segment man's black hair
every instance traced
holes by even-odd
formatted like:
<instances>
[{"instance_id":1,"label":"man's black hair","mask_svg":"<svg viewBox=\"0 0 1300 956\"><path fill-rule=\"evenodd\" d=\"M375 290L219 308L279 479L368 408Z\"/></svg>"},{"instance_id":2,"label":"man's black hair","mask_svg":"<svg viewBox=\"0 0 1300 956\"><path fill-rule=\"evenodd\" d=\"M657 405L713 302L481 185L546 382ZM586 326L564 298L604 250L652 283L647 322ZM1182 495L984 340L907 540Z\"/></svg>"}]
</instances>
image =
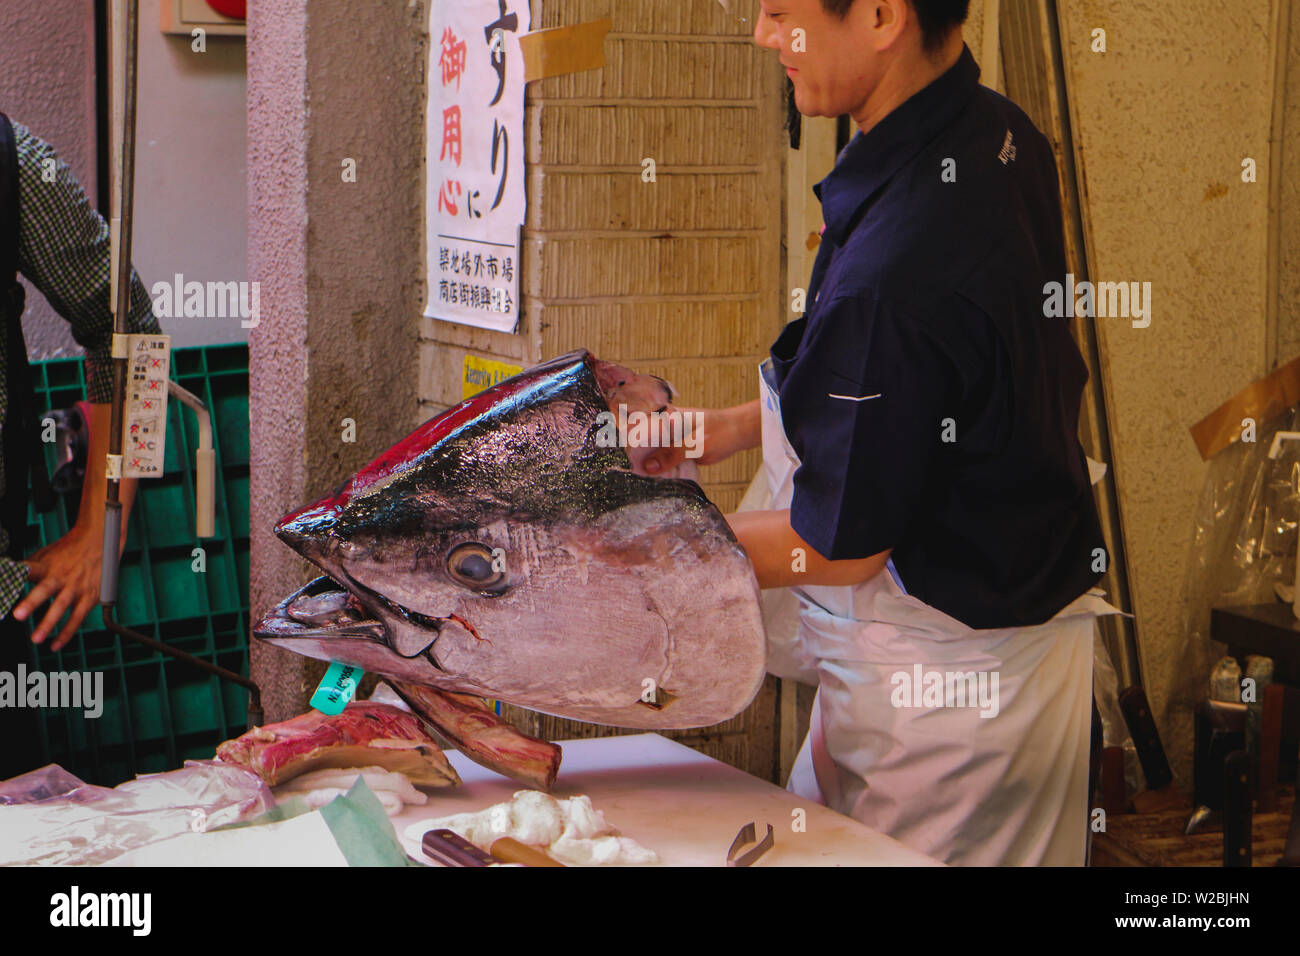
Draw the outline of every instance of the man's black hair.
<instances>
[{"instance_id":1,"label":"man's black hair","mask_svg":"<svg viewBox=\"0 0 1300 956\"><path fill-rule=\"evenodd\" d=\"M922 34L922 43L924 51L931 54L937 52L953 29L963 24L968 16L970 0L908 0L915 11ZM823 8L829 13L841 19L846 17L855 0L821 0Z\"/></svg>"}]
</instances>

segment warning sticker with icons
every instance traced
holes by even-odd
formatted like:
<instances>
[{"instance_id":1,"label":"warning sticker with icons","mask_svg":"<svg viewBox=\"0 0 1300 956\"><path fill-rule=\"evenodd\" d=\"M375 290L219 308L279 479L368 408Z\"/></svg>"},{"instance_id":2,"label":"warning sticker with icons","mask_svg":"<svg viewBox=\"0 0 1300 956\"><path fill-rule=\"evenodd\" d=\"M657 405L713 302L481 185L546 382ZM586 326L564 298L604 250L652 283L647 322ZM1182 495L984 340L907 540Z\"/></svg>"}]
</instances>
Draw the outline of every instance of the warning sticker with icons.
<instances>
[{"instance_id":1,"label":"warning sticker with icons","mask_svg":"<svg viewBox=\"0 0 1300 956\"><path fill-rule=\"evenodd\" d=\"M123 477L147 478L163 476L170 353L170 336L155 334L133 334L128 336L127 392L124 413L124 431L122 448Z\"/></svg>"}]
</instances>

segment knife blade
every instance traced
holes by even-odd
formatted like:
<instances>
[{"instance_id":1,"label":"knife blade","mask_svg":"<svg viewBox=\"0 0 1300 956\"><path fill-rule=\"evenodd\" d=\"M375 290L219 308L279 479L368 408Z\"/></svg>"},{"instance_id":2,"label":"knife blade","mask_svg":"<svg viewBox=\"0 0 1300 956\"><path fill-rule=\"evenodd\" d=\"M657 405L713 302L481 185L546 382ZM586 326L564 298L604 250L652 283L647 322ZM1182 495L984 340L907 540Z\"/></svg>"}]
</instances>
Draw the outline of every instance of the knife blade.
<instances>
[{"instance_id":1,"label":"knife blade","mask_svg":"<svg viewBox=\"0 0 1300 956\"><path fill-rule=\"evenodd\" d=\"M522 864L504 863L476 846L453 831L445 828L432 830L425 833L422 839L422 848L426 855L448 867L483 867Z\"/></svg>"}]
</instances>

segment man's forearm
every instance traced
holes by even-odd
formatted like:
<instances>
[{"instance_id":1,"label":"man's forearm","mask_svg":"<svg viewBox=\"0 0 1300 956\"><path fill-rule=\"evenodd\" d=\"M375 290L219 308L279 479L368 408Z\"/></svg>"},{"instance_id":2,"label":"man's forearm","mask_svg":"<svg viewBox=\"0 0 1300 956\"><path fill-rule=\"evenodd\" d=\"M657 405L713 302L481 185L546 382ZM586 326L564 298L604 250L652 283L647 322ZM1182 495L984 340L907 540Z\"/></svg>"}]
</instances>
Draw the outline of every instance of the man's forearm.
<instances>
[{"instance_id":1,"label":"man's forearm","mask_svg":"<svg viewBox=\"0 0 1300 956\"><path fill-rule=\"evenodd\" d=\"M729 524L750 558L761 588L813 585L822 586L850 586L862 583L881 571L886 565L890 552L886 551L864 559L831 561L824 558L798 535L790 525L790 510L738 512L727 516Z\"/></svg>"},{"instance_id":2,"label":"man's forearm","mask_svg":"<svg viewBox=\"0 0 1300 956\"><path fill-rule=\"evenodd\" d=\"M728 454L759 447L762 443L761 412L759 399L744 404L725 409L723 413L727 420L728 443ZM709 440L706 432L705 441Z\"/></svg>"},{"instance_id":3,"label":"man's forearm","mask_svg":"<svg viewBox=\"0 0 1300 956\"><path fill-rule=\"evenodd\" d=\"M107 491L106 458L109 448L109 435L111 424L111 406L106 404L91 404L90 409L90 439L86 472L84 481L77 524L89 531L103 531ZM125 537L125 531L136 490L137 479L125 479L120 482L119 496L122 506L123 544Z\"/></svg>"}]
</instances>

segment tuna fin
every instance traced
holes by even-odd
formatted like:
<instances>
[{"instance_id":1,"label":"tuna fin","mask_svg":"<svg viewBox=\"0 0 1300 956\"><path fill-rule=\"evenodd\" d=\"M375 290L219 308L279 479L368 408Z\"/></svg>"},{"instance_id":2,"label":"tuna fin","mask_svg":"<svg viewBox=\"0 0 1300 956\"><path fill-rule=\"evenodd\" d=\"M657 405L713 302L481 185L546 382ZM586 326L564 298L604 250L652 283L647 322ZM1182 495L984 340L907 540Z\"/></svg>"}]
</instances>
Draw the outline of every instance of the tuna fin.
<instances>
[{"instance_id":1,"label":"tuna fin","mask_svg":"<svg viewBox=\"0 0 1300 956\"><path fill-rule=\"evenodd\" d=\"M562 751L558 745L526 735L492 711L482 699L471 695L441 691L431 687L390 680L390 685L414 712L467 757L482 766L536 789L549 792L553 786L560 766Z\"/></svg>"}]
</instances>

